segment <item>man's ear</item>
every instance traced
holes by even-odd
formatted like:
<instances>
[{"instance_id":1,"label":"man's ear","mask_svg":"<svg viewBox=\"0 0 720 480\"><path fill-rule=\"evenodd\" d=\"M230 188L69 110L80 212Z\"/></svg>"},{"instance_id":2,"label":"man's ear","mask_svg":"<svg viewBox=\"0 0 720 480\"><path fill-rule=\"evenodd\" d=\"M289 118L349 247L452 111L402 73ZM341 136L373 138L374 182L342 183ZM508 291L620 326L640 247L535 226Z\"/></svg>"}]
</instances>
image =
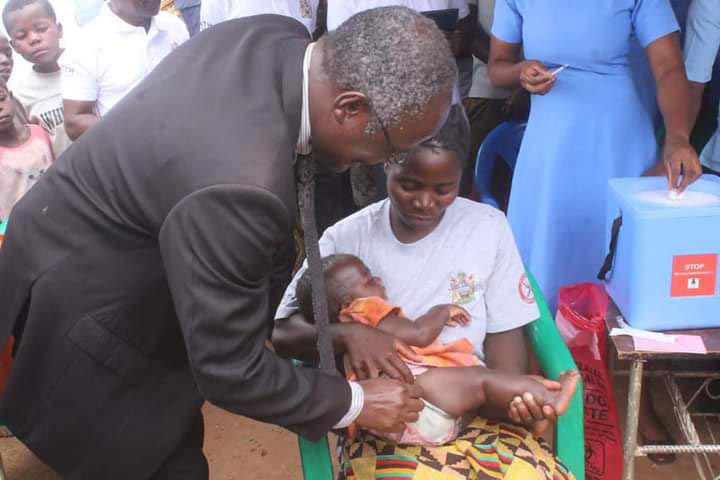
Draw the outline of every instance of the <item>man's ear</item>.
<instances>
[{"instance_id":1,"label":"man's ear","mask_svg":"<svg viewBox=\"0 0 720 480\"><path fill-rule=\"evenodd\" d=\"M58 35L58 39L62 39L63 37L63 28L62 23L58 22L57 25Z\"/></svg>"},{"instance_id":2,"label":"man's ear","mask_svg":"<svg viewBox=\"0 0 720 480\"><path fill-rule=\"evenodd\" d=\"M337 96L333 102L333 115L339 124L343 124L347 121L354 121L363 120L367 123L370 107L369 100L365 94L355 91L346 91Z\"/></svg>"}]
</instances>

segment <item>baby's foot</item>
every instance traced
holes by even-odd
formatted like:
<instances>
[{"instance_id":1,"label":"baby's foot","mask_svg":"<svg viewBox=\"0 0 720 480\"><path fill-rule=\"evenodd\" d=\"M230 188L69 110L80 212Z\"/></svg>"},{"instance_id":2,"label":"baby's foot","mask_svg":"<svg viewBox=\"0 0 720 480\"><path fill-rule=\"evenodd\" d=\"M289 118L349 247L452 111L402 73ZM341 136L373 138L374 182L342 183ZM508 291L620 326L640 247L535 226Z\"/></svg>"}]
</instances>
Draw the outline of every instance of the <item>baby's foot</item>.
<instances>
[{"instance_id":1,"label":"baby's foot","mask_svg":"<svg viewBox=\"0 0 720 480\"><path fill-rule=\"evenodd\" d=\"M557 393L557 397L555 401L552 405L557 416L563 415L567 412L571 400L576 390L580 376L578 370L569 370L562 373L557 381L561 384L561 390Z\"/></svg>"}]
</instances>

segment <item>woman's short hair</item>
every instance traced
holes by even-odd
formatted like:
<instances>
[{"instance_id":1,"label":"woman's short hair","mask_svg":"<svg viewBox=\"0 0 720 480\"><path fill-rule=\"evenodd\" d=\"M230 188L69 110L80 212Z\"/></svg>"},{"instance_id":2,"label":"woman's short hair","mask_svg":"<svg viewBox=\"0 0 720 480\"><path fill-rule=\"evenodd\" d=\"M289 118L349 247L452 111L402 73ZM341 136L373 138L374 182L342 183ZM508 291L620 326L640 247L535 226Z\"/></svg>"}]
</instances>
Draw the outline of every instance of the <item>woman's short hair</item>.
<instances>
[{"instance_id":1,"label":"woman's short hair","mask_svg":"<svg viewBox=\"0 0 720 480\"><path fill-rule=\"evenodd\" d=\"M439 148L454 151L462 163L465 164L470 148L470 128L468 119L466 115L464 107L460 104L453 104L447 118L446 122L437 134L427 141L423 142L422 146Z\"/></svg>"},{"instance_id":2,"label":"woman's short hair","mask_svg":"<svg viewBox=\"0 0 720 480\"><path fill-rule=\"evenodd\" d=\"M470 147L470 127L468 119L463 106L457 103L452 105L446 121L437 134L420 144L417 148L443 149L455 152L463 168L467 163ZM412 157L412 151L402 154L406 159Z\"/></svg>"}]
</instances>

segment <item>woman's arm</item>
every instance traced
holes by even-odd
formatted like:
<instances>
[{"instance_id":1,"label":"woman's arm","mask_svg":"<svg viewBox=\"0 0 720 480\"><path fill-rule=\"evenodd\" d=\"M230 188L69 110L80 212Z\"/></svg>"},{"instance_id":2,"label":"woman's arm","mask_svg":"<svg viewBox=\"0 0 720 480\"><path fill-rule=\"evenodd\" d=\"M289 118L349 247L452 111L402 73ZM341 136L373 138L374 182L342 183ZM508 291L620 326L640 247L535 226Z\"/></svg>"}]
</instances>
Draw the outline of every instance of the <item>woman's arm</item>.
<instances>
[{"instance_id":1,"label":"woman's arm","mask_svg":"<svg viewBox=\"0 0 720 480\"><path fill-rule=\"evenodd\" d=\"M516 328L505 332L490 334L487 335L484 346L486 364L488 368L501 371L505 373L510 373L523 375L527 373L528 360L527 349L523 328Z\"/></svg>"},{"instance_id":2,"label":"woman's arm","mask_svg":"<svg viewBox=\"0 0 720 480\"><path fill-rule=\"evenodd\" d=\"M497 86L507 88L514 88L521 87L533 94L544 95L551 90L556 79L541 62L534 60L520 61L520 44L505 42L493 36L491 39L488 71L491 82Z\"/></svg>"},{"instance_id":3,"label":"woman's arm","mask_svg":"<svg viewBox=\"0 0 720 480\"><path fill-rule=\"evenodd\" d=\"M696 153L689 143L689 110L688 103L689 87L682 59L677 32L664 36L650 43L646 49L647 54L657 87L657 92L658 103L664 120L666 135L663 152L662 166L657 169L664 169L669 181L669 188L676 189L681 192L701 175L702 169Z\"/></svg>"}]
</instances>

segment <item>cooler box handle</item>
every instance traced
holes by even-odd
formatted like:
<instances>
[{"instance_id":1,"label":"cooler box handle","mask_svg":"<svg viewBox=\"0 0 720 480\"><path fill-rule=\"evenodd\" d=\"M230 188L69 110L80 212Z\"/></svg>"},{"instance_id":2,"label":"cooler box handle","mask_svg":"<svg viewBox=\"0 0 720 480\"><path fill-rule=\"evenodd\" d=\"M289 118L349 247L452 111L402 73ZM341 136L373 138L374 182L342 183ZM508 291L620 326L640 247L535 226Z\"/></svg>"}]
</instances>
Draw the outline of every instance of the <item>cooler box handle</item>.
<instances>
[{"instance_id":1,"label":"cooler box handle","mask_svg":"<svg viewBox=\"0 0 720 480\"><path fill-rule=\"evenodd\" d=\"M598 280L606 281L608 274L612 268L613 263L616 253L618 237L619 232L622 225L622 216L618 216L613 222L611 232L611 236L608 253L600 270L597 276Z\"/></svg>"}]
</instances>

